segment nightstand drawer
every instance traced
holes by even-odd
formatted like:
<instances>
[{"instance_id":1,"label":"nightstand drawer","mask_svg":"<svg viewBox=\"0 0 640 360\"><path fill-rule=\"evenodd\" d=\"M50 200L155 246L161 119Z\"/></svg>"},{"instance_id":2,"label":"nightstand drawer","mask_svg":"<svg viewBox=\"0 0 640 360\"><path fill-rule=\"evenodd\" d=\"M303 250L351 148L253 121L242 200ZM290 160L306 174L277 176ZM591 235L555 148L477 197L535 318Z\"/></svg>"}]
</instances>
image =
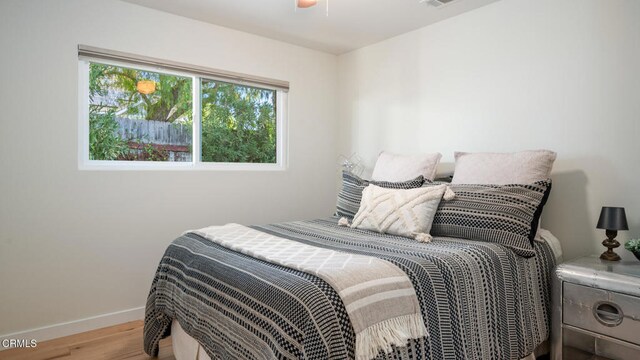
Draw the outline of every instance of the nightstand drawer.
<instances>
[{"instance_id":1,"label":"nightstand drawer","mask_svg":"<svg viewBox=\"0 0 640 360\"><path fill-rule=\"evenodd\" d=\"M563 323L604 335L640 345L640 298L603 290L573 284L565 282L563 286Z\"/></svg>"}]
</instances>

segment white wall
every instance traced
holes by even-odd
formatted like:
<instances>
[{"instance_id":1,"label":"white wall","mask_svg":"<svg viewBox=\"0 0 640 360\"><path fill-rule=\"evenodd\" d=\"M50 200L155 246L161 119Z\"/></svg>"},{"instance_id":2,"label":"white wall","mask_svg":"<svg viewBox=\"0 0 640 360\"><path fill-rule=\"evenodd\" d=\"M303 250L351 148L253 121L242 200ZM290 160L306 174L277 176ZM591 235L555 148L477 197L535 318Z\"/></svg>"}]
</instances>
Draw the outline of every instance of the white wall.
<instances>
[{"instance_id":1,"label":"white wall","mask_svg":"<svg viewBox=\"0 0 640 360\"><path fill-rule=\"evenodd\" d=\"M144 306L154 271L167 245L184 230L229 222L252 224L328 216L334 210L336 191L332 180L336 173L337 141L336 100L337 60L334 56L140 7L115 0L71 0L41 1L3 0L0 4L0 206L0 335L101 314ZM79 171L77 160L78 89L77 44L82 44L255 75L290 81L289 108L289 169L283 172L263 172Z\"/></svg>"},{"instance_id":2,"label":"white wall","mask_svg":"<svg viewBox=\"0 0 640 360\"><path fill-rule=\"evenodd\" d=\"M337 58L329 55L112 0L4 0L0 2L0 258L0 335L143 306L155 268L167 244L186 229L233 221L250 224L318 217L331 213L335 203L334 175L337 154L356 151L371 168L380 149L403 153L441 151L450 166L453 151L513 151L546 147L560 153L554 172L554 188L543 223L561 238L568 258L597 251L604 233L593 229L601 205L626 206L632 231L621 233L620 239L640 236L640 206L636 189L640 171L640 70L640 2L635 0L505 0ZM77 170L77 44L89 45L290 81L290 168L284 172L181 172L159 171L94 172Z\"/></svg>"},{"instance_id":3,"label":"white wall","mask_svg":"<svg viewBox=\"0 0 640 360\"><path fill-rule=\"evenodd\" d=\"M604 231L594 229L602 205L626 206L631 232L620 232L620 240L640 236L640 201L638 188L640 173L640 0L502 0L479 9L350 53L339 57L339 85L340 153L357 152L371 168L378 153L384 149L399 153L440 151L450 168L454 151L512 151L546 148L559 152L553 174L554 188L543 218L543 226L553 231L562 241L567 258L603 251L599 243L604 237ZM634 259L626 250L619 250L629 259Z\"/></svg>"}]
</instances>

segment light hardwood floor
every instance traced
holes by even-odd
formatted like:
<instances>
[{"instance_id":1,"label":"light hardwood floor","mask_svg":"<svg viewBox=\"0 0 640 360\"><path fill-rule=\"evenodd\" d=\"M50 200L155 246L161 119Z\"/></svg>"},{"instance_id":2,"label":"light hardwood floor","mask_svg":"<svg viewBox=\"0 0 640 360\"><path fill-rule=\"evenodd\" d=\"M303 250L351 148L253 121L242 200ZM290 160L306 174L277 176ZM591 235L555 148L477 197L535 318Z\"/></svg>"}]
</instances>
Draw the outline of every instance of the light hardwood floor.
<instances>
[{"instance_id":1,"label":"light hardwood floor","mask_svg":"<svg viewBox=\"0 0 640 360\"><path fill-rule=\"evenodd\" d=\"M127 323L52 340L38 343L36 348L18 349L12 349L0 351L0 359L5 360L128 360L146 360L151 358L145 354L142 348L143 344L143 321L135 321ZM158 359L163 360L175 360L171 346L171 340L168 338L161 341Z\"/></svg>"}]
</instances>

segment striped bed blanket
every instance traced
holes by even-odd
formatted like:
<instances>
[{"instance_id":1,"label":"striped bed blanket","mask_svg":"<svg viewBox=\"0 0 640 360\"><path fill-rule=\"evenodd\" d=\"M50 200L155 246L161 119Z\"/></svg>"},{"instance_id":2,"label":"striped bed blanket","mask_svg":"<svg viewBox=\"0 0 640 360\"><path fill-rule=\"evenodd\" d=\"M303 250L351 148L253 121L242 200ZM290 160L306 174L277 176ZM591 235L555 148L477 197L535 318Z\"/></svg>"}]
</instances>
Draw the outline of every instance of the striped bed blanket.
<instances>
[{"instance_id":1,"label":"striped bed blanket","mask_svg":"<svg viewBox=\"0 0 640 360\"><path fill-rule=\"evenodd\" d=\"M419 243L412 239L338 226L338 218L330 218L251 227L259 232L328 250L357 255L365 255L388 261L404 272L413 285L428 334L377 354L377 359L521 359L529 354L548 337L550 305L549 284L555 260L548 244L535 242L536 257L525 258L498 244L437 237L430 243ZM224 246L198 234L188 233L178 238L168 247L155 275L147 302L144 335L145 352L157 356L159 340L169 335L174 318L188 334L200 343L212 359L353 359L356 355L356 335L346 307L338 292L322 278L301 270L262 260Z\"/></svg>"},{"instance_id":2,"label":"striped bed blanket","mask_svg":"<svg viewBox=\"0 0 640 360\"><path fill-rule=\"evenodd\" d=\"M402 346L410 339L426 336L426 328L420 312L420 308L412 282L401 269L387 261L374 257L327 249L276 236L237 224L229 224L222 226L215 226L193 231L194 234L199 235L227 248L263 260L317 276L329 284L338 294L345 308L356 337L355 355L357 360L368 360L374 358L380 350L391 352L393 345Z\"/></svg>"}]
</instances>

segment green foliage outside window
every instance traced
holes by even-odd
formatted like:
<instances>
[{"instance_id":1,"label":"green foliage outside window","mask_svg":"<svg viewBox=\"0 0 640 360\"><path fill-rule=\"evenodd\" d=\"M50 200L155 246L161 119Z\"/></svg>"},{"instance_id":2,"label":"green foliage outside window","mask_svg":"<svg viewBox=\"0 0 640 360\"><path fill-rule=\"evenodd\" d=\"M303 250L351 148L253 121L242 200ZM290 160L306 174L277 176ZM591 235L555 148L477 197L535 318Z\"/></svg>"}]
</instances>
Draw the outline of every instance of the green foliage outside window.
<instances>
[{"instance_id":1,"label":"green foliage outside window","mask_svg":"<svg viewBox=\"0 0 640 360\"><path fill-rule=\"evenodd\" d=\"M95 106L108 107L126 117L141 117L147 120L153 120L167 122L173 122L179 119L192 120L192 79L188 77L178 76L96 63L91 63L89 86L91 104ZM137 86L139 80L153 80L156 85L156 90L150 94L139 93ZM111 100L106 104L96 101L97 97Z\"/></svg>"},{"instance_id":2,"label":"green foliage outside window","mask_svg":"<svg viewBox=\"0 0 640 360\"><path fill-rule=\"evenodd\" d=\"M208 162L276 163L276 124L275 91L241 86L219 82L202 81L202 161Z\"/></svg>"},{"instance_id":3,"label":"green foliage outside window","mask_svg":"<svg viewBox=\"0 0 640 360\"><path fill-rule=\"evenodd\" d=\"M190 127L193 121L192 78L170 75L96 63L91 63L89 69L90 127L90 160L148 160L165 161L167 157L158 147L144 139L122 139L115 117L183 124ZM201 120L202 162L276 163L276 91L202 79L201 94L202 115ZM149 94L140 93L136 86L139 80L153 80L156 85L155 91Z\"/></svg>"},{"instance_id":4,"label":"green foliage outside window","mask_svg":"<svg viewBox=\"0 0 640 360\"><path fill-rule=\"evenodd\" d=\"M90 160L118 160L127 154L128 150L127 142L117 135L118 123L114 120L114 116L112 112L104 114L99 114L92 111L90 114L90 130L89 134Z\"/></svg>"}]
</instances>

